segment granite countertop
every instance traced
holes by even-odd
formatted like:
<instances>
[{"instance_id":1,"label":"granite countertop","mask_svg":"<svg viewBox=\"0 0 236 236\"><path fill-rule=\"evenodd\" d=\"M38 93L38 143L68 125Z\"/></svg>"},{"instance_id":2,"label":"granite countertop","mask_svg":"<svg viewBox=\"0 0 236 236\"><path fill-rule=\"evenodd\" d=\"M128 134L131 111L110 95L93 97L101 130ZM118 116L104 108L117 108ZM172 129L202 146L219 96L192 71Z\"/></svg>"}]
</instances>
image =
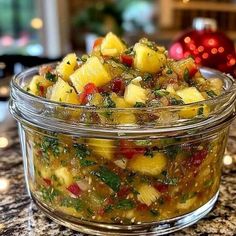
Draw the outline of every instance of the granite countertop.
<instances>
[{"instance_id":1,"label":"granite countertop","mask_svg":"<svg viewBox=\"0 0 236 236\"><path fill-rule=\"evenodd\" d=\"M23 167L19 141L16 127L13 125L4 130L4 134L6 135L10 141L9 146L5 149L0 149L0 235L11 236L22 236L27 235L31 236L62 235L70 236L75 235L81 236L83 235L59 225L53 222L42 214L30 199L27 194L24 181ZM212 212L193 226L177 232L171 235L177 236L186 235L193 235L203 236L210 235L236 235L236 154L236 140L236 121L232 126L227 148L230 155L225 160L229 165L224 165L219 199ZM0 137L3 134L0 128Z\"/></svg>"}]
</instances>

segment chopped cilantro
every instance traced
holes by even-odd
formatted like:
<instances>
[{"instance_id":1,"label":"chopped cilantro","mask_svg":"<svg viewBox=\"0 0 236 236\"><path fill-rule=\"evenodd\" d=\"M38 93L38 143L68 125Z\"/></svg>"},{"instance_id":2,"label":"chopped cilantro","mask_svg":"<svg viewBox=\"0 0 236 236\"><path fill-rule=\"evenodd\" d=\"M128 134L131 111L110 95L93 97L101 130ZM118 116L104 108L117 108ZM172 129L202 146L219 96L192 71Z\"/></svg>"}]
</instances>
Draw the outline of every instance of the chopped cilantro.
<instances>
[{"instance_id":1,"label":"chopped cilantro","mask_svg":"<svg viewBox=\"0 0 236 236\"><path fill-rule=\"evenodd\" d=\"M43 187L41 190L42 196L45 201L52 202L55 198L55 197L59 195L60 193L59 191L53 188L52 187L48 188Z\"/></svg>"},{"instance_id":2,"label":"chopped cilantro","mask_svg":"<svg viewBox=\"0 0 236 236\"><path fill-rule=\"evenodd\" d=\"M145 107L145 104L141 102L136 102L134 106L134 107L138 108L143 107Z\"/></svg>"},{"instance_id":3,"label":"chopped cilantro","mask_svg":"<svg viewBox=\"0 0 236 236\"><path fill-rule=\"evenodd\" d=\"M41 144L41 149L44 154L49 154L47 153L52 152L54 156L58 156L60 153L59 143L57 138L54 138L45 136L43 139L43 140Z\"/></svg>"},{"instance_id":4,"label":"chopped cilantro","mask_svg":"<svg viewBox=\"0 0 236 236\"><path fill-rule=\"evenodd\" d=\"M151 208L150 212L152 216L159 216L160 213L156 210L152 209Z\"/></svg>"},{"instance_id":5,"label":"chopped cilantro","mask_svg":"<svg viewBox=\"0 0 236 236\"><path fill-rule=\"evenodd\" d=\"M145 156L153 158L152 157L154 156L153 151L151 148L149 148L145 150L144 155Z\"/></svg>"},{"instance_id":6,"label":"chopped cilantro","mask_svg":"<svg viewBox=\"0 0 236 236\"><path fill-rule=\"evenodd\" d=\"M171 68L168 68L166 72L166 74L170 75L171 73L172 75L173 71Z\"/></svg>"},{"instance_id":7,"label":"chopped cilantro","mask_svg":"<svg viewBox=\"0 0 236 236\"><path fill-rule=\"evenodd\" d=\"M117 175L113 172L107 168L102 166L99 166L101 167L97 170L93 172L93 174L106 184L112 189L116 192L118 191L120 187L121 181L118 175Z\"/></svg>"},{"instance_id":8,"label":"chopped cilantro","mask_svg":"<svg viewBox=\"0 0 236 236\"><path fill-rule=\"evenodd\" d=\"M104 100L104 107L109 108L115 108L116 106L115 102L108 96L106 96Z\"/></svg>"},{"instance_id":9,"label":"chopped cilantro","mask_svg":"<svg viewBox=\"0 0 236 236\"><path fill-rule=\"evenodd\" d=\"M104 208L104 212L107 213L112 211L113 209L112 205L108 205Z\"/></svg>"},{"instance_id":10,"label":"chopped cilantro","mask_svg":"<svg viewBox=\"0 0 236 236\"><path fill-rule=\"evenodd\" d=\"M184 103L181 99L171 98L170 100L170 104L173 105L180 105L184 104Z\"/></svg>"},{"instance_id":11,"label":"chopped cilantro","mask_svg":"<svg viewBox=\"0 0 236 236\"><path fill-rule=\"evenodd\" d=\"M83 209L84 205L81 199L79 199L68 197L64 197L66 198L63 198L61 202L61 206L70 207L76 208L74 209L77 211L81 211Z\"/></svg>"},{"instance_id":12,"label":"chopped cilantro","mask_svg":"<svg viewBox=\"0 0 236 236\"><path fill-rule=\"evenodd\" d=\"M205 92L209 95L207 96L214 97L218 95L212 90L207 91Z\"/></svg>"},{"instance_id":13,"label":"chopped cilantro","mask_svg":"<svg viewBox=\"0 0 236 236\"><path fill-rule=\"evenodd\" d=\"M81 158L79 159L83 159L90 155L90 152L86 146L87 145L81 144L75 144L73 145L75 149L76 157Z\"/></svg>"},{"instance_id":14,"label":"chopped cilantro","mask_svg":"<svg viewBox=\"0 0 236 236\"><path fill-rule=\"evenodd\" d=\"M144 74L143 77L143 81L147 82L152 80L153 78L151 74Z\"/></svg>"},{"instance_id":15,"label":"chopped cilantro","mask_svg":"<svg viewBox=\"0 0 236 236\"><path fill-rule=\"evenodd\" d=\"M58 78L57 77L56 75L50 72L47 72L45 76L46 79L52 82L56 82Z\"/></svg>"},{"instance_id":16,"label":"chopped cilantro","mask_svg":"<svg viewBox=\"0 0 236 236\"><path fill-rule=\"evenodd\" d=\"M91 160L83 159L81 161L80 159L80 164L82 167L85 166L91 166L96 164L96 162Z\"/></svg>"},{"instance_id":17,"label":"chopped cilantro","mask_svg":"<svg viewBox=\"0 0 236 236\"><path fill-rule=\"evenodd\" d=\"M173 159L175 159L176 156L180 150L180 146L176 145L170 145L172 146L168 146L165 148L165 152L168 158Z\"/></svg>"},{"instance_id":18,"label":"chopped cilantro","mask_svg":"<svg viewBox=\"0 0 236 236\"><path fill-rule=\"evenodd\" d=\"M169 94L169 92L163 89L159 89L161 90L155 90L154 93L155 95L161 97L165 96Z\"/></svg>"},{"instance_id":19,"label":"chopped cilantro","mask_svg":"<svg viewBox=\"0 0 236 236\"><path fill-rule=\"evenodd\" d=\"M119 209L125 210L129 210L134 208L134 202L129 199L125 199L121 200L117 203L116 208Z\"/></svg>"},{"instance_id":20,"label":"chopped cilantro","mask_svg":"<svg viewBox=\"0 0 236 236\"><path fill-rule=\"evenodd\" d=\"M196 192L188 192L190 193L185 193L180 196L179 202L182 203L186 203L186 201L196 196Z\"/></svg>"},{"instance_id":21,"label":"chopped cilantro","mask_svg":"<svg viewBox=\"0 0 236 236\"><path fill-rule=\"evenodd\" d=\"M152 141L148 140L138 140L134 142L136 145L141 146L148 146L152 145Z\"/></svg>"},{"instance_id":22,"label":"chopped cilantro","mask_svg":"<svg viewBox=\"0 0 236 236\"><path fill-rule=\"evenodd\" d=\"M188 68L185 68L184 72L183 77L186 82L188 82L190 78L190 74Z\"/></svg>"},{"instance_id":23,"label":"chopped cilantro","mask_svg":"<svg viewBox=\"0 0 236 236\"><path fill-rule=\"evenodd\" d=\"M208 188L213 185L214 182L213 179L209 179L204 182L204 187L207 188Z\"/></svg>"},{"instance_id":24,"label":"chopped cilantro","mask_svg":"<svg viewBox=\"0 0 236 236\"><path fill-rule=\"evenodd\" d=\"M204 109L205 108L202 107L198 108L198 112L196 113L200 116L203 115Z\"/></svg>"},{"instance_id":25,"label":"chopped cilantro","mask_svg":"<svg viewBox=\"0 0 236 236\"><path fill-rule=\"evenodd\" d=\"M87 208L87 213L88 211L89 215L93 216L94 215L94 211L90 208Z\"/></svg>"}]
</instances>

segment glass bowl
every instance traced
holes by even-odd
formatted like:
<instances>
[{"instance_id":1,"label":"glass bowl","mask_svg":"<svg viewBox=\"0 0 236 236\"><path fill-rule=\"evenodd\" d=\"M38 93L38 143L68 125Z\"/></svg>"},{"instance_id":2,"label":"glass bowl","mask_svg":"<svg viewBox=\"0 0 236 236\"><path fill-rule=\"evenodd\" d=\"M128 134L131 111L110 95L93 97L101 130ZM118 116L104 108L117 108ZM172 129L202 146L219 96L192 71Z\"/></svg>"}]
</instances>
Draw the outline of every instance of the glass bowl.
<instances>
[{"instance_id":1,"label":"glass bowl","mask_svg":"<svg viewBox=\"0 0 236 236\"><path fill-rule=\"evenodd\" d=\"M222 160L228 136L229 126L235 116L235 83L233 79L217 71L201 67L202 74L207 78L218 77L224 82L224 93L218 97L191 104L174 106L162 107L155 106L146 108L97 108L53 102L30 94L23 89L37 72L39 68L35 67L17 75L13 79L11 85L10 111L18 122L23 155L25 176L28 192L39 208L49 217L61 224L78 231L90 234L101 235L158 235L173 232L196 222L210 211L217 199L220 183Z\"/></svg>"}]
</instances>

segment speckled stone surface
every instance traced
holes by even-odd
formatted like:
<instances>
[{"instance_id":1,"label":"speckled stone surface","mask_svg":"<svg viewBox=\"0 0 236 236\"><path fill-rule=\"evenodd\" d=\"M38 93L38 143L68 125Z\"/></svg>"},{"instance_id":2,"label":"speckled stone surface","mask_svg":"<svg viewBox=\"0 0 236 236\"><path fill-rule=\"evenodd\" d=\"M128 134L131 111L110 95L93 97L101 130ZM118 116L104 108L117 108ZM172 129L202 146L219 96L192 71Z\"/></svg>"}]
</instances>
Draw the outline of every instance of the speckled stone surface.
<instances>
[{"instance_id":1,"label":"speckled stone surface","mask_svg":"<svg viewBox=\"0 0 236 236\"><path fill-rule=\"evenodd\" d=\"M59 235L72 236L81 236L83 235L59 225L53 222L41 213L27 195L27 192L25 187L21 152L16 128L7 129L7 134L11 141L10 145L7 149L3 150L0 149L0 179L6 178L9 182L9 188L5 191L0 191L0 235L11 236L22 236L26 235L33 236ZM233 123L230 136L228 143L228 150L233 158L233 164L226 166L224 166L219 198L212 212L203 219L194 225L183 230L177 232L171 235L178 236L186 235L190 236L195 235L201 236L214 235L230 235L228 236L236 235L236 156L232 155L236 153L236 122Z\"/></svg>"}]
</instances>

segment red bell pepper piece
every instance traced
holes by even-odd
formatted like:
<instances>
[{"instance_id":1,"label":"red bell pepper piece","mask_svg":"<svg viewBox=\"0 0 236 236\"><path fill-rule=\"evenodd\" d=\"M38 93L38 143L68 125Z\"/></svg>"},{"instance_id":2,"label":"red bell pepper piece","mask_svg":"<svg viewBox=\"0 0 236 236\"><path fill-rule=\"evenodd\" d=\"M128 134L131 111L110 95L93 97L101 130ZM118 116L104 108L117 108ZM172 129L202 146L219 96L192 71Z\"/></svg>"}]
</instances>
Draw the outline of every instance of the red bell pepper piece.
<instances>
[{"instance_id":1,"label":"red bell pepper piece","mask_svg":"<svg viewBox=\"0 0 236 236\"><path fill-rule=\"evenodd\" d=\"M93 83L89 83L85 85L84 88L83 92L79 95L79 99L81 104L86 104L88 102L87 97L88 99L88 95L90 95L94 93L98 92L98 90L95 84Z\"/></svg>"},{"instance_id":2,"label":"red bell pepper piece","mask_svg":"<svg viewBox=\"0 0 236 236\"><path fill-rule=\"evenodd\" d=\"M142 154L146 151L145 150L144 148L140 148L136 147L137 146L133 144L129 142L128 142L125 140L121 140L120 143L120 154L124 155L127 159L131 159L132 158L136 155L138 154Z\"/></svg>"},{"instance_id":3,"label":"red bell pepper piece","mask_svg":"<svg viewBox=\"0 0 236 236\"><path fill-rule=\"evenodd\" d=\"M97 48L96 47L101 45L104 38L102 37L97 38L94 42L93 49Z\"/></svg>"},{"instance_id":4,"label":"red bell pepper piece","mask_svg":"<svg viewBox=\"0 0 236 236\"><path fill-rule=\"evenodd\" d=\"M117 196L120 198L126 198L131 191L129 187L125 186L123 187L117 192Z\"/></svg>"},{"instance_id":5,"label":"red bell pepper piece","mask_svg":"<svg viewBox=\"0 0 236 236\"><path fill-rule=\"evenodd\" d=\"M123 79L119 78L115 78L111 83L111 90L116 93L120 93L118 94L122 95L124 94L125 86L125 81L124 83Z\"/></svg>"},{"instance_id":6,"label":"red bell pepper piece","mask_svg":"<svg viewBox=\"0 0 236 236\"><path fill-rule=\"evenodd\" d=\"M137 210L142 211L147 211L149 208L146 204L140 203L139 202L136 208Z\"/></svg>"},{"instance_id":7,"label":"red bell pepper piece","mask_svg":"<svg viewBox=\"0 0 236 236\"><path fill-rule=\"evenodd\" d=\"M131 67L133 63L133 59L134 60L132 56L125 54L121 54L120 59L121 62L126 65L130 67Z\"/></svg>"},{"instance_id":8,"label":"red bell pepper piece","mask_svg":"<svg viewBox=\"0 0 236 236\"><path fill-rule=\"evenodd\" d=\"M75 183L71 184L67 189L67 190L76 196L79 196L80 195L82 191L79 186Z\"/></svg>"},{"instance_id":9,"label":"red bell pepper piece","mask_svg":"<svg viewBox=\"0 0 236 236\"><path fill-rule=\"evenodd\" d=\"M44 182L49 186L53 185L52 184L52 181L51 180L47 178L43 178Z\"/></svg>"},{"instance_id":10,"label":"red bell pepper piece","mask_svg":"<svg viewBox=\"0 0 236 236\"><path fill-rule=\"evenodd\" d=\"M191 168L192 167L196 168L200 166L206 157L208 153L207 150L203 149L204 150L201 150L193 154L190 158L187 163L187 166Z\"/></svg>"},{"instance_id":11,"label":"red bell pepper piece","mask_svg":"<svg viewBox=\"0 0 236 236\"><path fill-rule=\"evenodd\" d=\"M168 190L168 185L166 184L160 183L156 183L155 185L154 183L154 188L161 193L167 192Z\"/></svg>"}]
</instances>

